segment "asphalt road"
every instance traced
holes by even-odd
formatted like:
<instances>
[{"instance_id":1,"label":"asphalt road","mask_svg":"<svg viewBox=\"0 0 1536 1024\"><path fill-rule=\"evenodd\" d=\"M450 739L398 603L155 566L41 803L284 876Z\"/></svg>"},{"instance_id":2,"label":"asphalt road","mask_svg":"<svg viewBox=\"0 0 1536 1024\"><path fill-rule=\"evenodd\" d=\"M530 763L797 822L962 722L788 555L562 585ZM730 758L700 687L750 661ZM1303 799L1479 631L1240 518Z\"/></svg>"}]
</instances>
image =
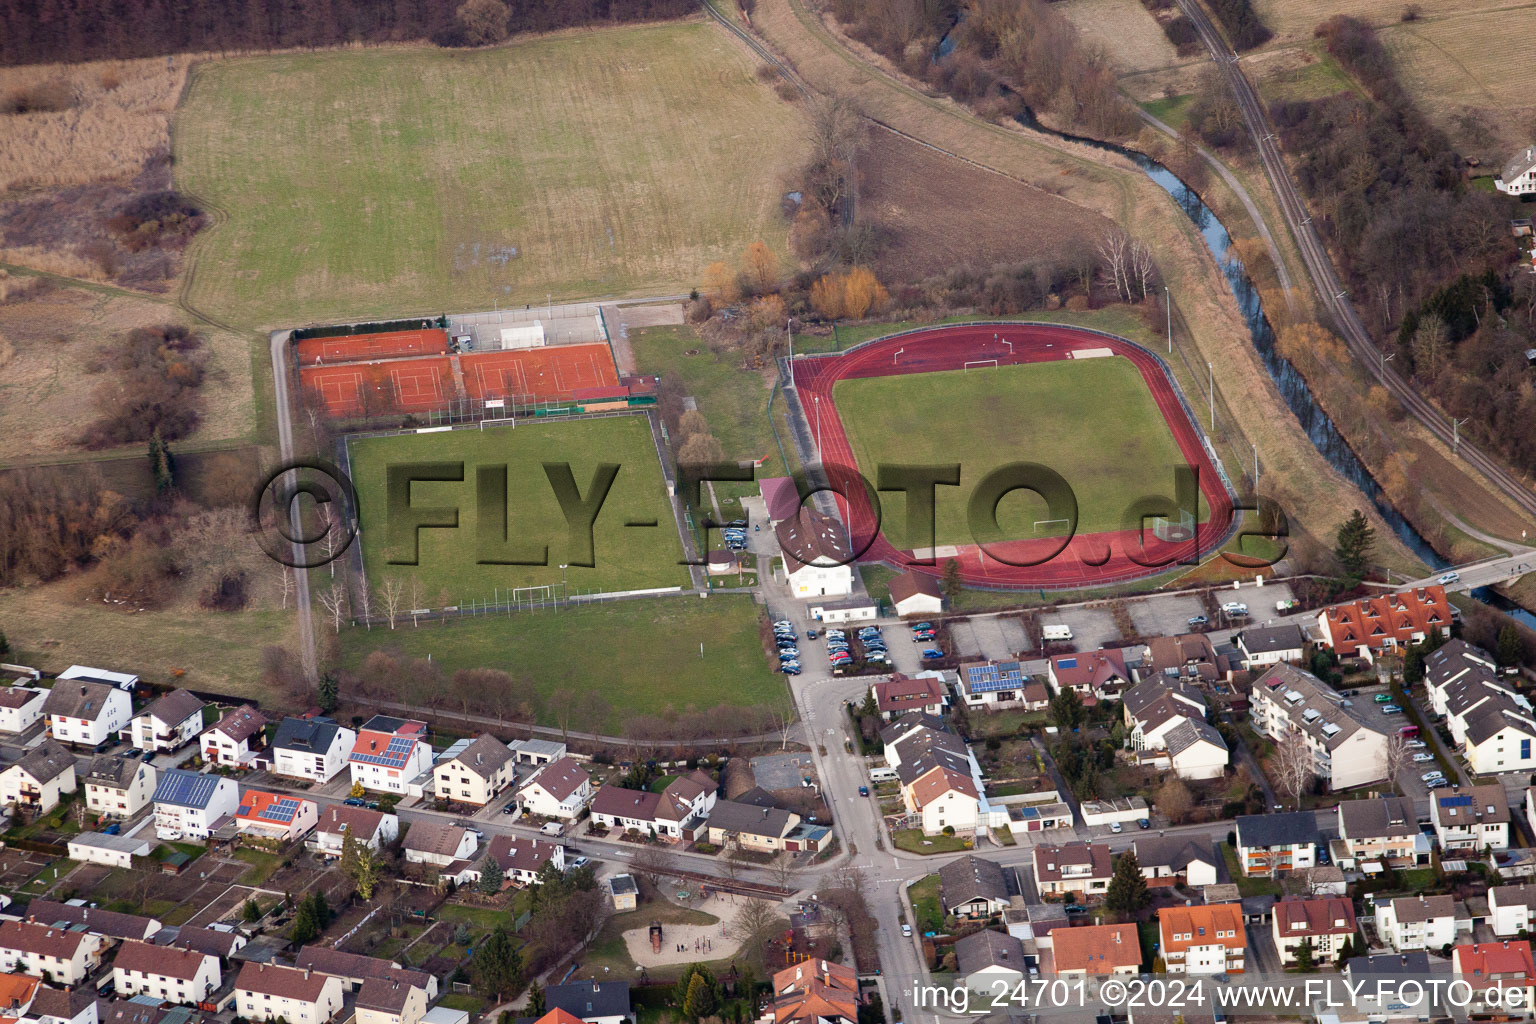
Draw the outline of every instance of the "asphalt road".
<instances>
[{"instance_id":1,"label":"asphalt road","mask_svg":"<svg viewBox=\"0 0 1536 1024\"><path fill-rule=\"evenodd\" d=\"M1263 104L1239 64L1237 56L1216 28L1198 0L1178 0L1179 9L1193 22L1237 100L1287 224L1318 295L1357 361L1399 400L1408 411L1446 445L1452 444L1454 432L1450 421L1384 361L1355 310L1312 223L1312 219L1289 176ZM1536 494L1503 464L1465 441L1457 446L1461 457L1528 513L1536 517Z\"/></svg>"}]
</instances>

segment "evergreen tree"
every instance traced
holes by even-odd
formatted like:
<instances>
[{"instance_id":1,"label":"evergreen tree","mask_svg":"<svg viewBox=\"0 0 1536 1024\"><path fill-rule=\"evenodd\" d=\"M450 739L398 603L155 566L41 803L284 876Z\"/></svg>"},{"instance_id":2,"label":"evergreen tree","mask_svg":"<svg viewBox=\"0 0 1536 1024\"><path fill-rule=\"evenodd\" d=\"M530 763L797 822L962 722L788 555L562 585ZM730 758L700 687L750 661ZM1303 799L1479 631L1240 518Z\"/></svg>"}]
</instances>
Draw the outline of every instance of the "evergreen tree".
<instances>
[{"instance_id":1,"label":"evergreen tree","mask_svg":"<svg viewBox=\"0 0 1536 1024\"><path fill-rule=\"evenodd\" d=\"M1357 579L1362 578L1369 564L1375 538L1375 530L1369 524L1362 511L1357 508L1337 530L1335 554L1347 574Z\"/></svg>"},{"instance_id":2,"label":"evergreen tree","mask_svg":"<svg viewBox=\"0 0 1536 1024\"><path fill-rule=\"evenodd\" d=\"M514 993L522 981L522 959L510 934L505 928L498 928L476 949L471 966L471 972L475 986L481 993L500 1001L504 996Z\"/></svg>"},{"instance_id":3,"label":"evergreen tree","mask_svg":"<svg viewBox=\"0 0 1536 1024\"><path fill-rule=\"evenodd\" d=\"M945 564L941 586L942 592L952 605L959 597L962 591L962 586L959 562L954 558L949 558Z\"/></svg>"},{"instance_id":4,"label":"evergreen tree","mask_svg":"<svg viewBox=\"0 0 1536 1024\"><path fill-rule=\"evenodd\" d=\"M1128 916L1133 915L1145 906L1150 898L1145 881L1134 853L1128 851L1120 856L1116 862L1113 876L1106 892L1105 907L1111 911Z\"/></svg>"},{"instance_id":5,"label":"evergreen tree","mask_svg":"<svg viewBox=\"0 0 1536 1024\"><path fill-rule=\"evenodd\" d=\"M713 1015L718 1006L718 994L707 972L694 973L690 981L682 1009L684 1016L694 1021Z\"/></svg>"},{"instance_id":6,"label":"evergreen tree","mask_svg":"<svg viewBox=\"0 0 1536 1024\"><path fill-rule=\"evenodd\" d=\"M168 446L157 428L152 435L149 442L148 451L151 472L157 494L163 495L174 487L174 461Z\"/></svg>"},{"instance_id":7,"label":"evergreen tree","mask_svg":"<svg viewBox=\"0 0 1536 1024\"><path fill-rule=\"evenodd\" d=\"M1502 666L1509 667L1518 665L1521 660L1523 652L1523 644L1515 626L1511 623L1505 625L1500 631L1497 638L1496 653L1497 662Z\"/></svg>"},{"instance_id":8,"label":"evergreen tree","mask_svg":"<svg viewBox=\"0 0 1536 1024\"><path fill-rule=\"evenodd\" d=\"M247 900L242 909L242 917L245 923L251 924L259 921L263 914L262 910L254 898Z\"/></svg>"},{"instance_id":9,"label":"evergreen tree","mask_svg":"<svg viewBox=\"0 0 1536 1024\"><path fill-rule=\"evenodd\" d=\"M1304 939L1295 952L1296 966L1299 971L1311 971L1315 966L1315 959L1310 939Z\"/></svg>"},{"instance_id":10,"label":"evergreen tree","mask_svg":"<svg viewBox=\"0 0 1536 1024\"><path fill-rule=\"evenodd\" d=\"M488 895L495 895L500 893L505 877L503 872L494 856L486 856L478 885L481 892Z\"/></svg>"},{"instance_id":11,"label":"evergreen tree","mask_svg":"<svg viewBox=\"0 0 1536 1024\"><path fill-rule=\"evenodd\" d=\"M3 632L0 632L0 657L8 656L11 652L11 645Z\"/></svg>"},{"instance_id":12,"label":"evergreen tree","mask_svg":"<svg viewBox=\"0 0 1536 1024\"><path fill-rule=\"evenodd\" d=\"M545 994L542 986L535 981L529 990L528 1015L535 1017L542 1017L546 1012Z\"/></svg>"},{"instance_id":13,"label":"evergreen tree","mask_svg":"<svg viewBox=\"0 0 1536 1024\"><path fill-rule=\"evenodd\" d=\"M1081 698L1075 690L1064 689L1057 696L1051 699L1049 709L1052 720L1063 732L1070 732L1081 724L1083 717L1083 710Z\"/></svg>"},{"instance_id":14,"label":"evergreen tree","mask_svg":"<svg viewBox=\"0 0 1536 1024\"><path fill-rule=\"evenodd\" d=\"M334 671L326 671L320 675L317 686L317 701L321 711L327 714L333 713L338 706L339 692L339 679Z\"/></svg>"}]
</instances>

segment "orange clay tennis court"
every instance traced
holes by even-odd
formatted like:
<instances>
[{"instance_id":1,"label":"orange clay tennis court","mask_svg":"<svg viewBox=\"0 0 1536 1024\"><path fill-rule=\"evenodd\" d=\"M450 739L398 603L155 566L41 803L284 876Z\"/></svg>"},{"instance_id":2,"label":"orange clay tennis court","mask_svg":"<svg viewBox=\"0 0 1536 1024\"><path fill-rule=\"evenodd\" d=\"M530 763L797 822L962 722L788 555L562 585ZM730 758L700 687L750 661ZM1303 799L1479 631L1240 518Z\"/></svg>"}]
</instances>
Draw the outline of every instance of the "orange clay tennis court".
<instances>
[{"instance_id":1,"label":"orange clay tennis court","mask_svg":"<svg viewBox=\"0 0 1536 1024\"><path fill-rule=\"evenodd\" d=\"M354 362L390 358L447 354L449 350L447 332L440 329L415 330L304 339L296 344L297 359L300 366Z\"/></svg>"},{"instance_id":2,"label":"orange clay tennis court","mask_svg":"<svg viewBox=\"0 0 1536 1024\"><path fill-rule=\"evenodd\" d=\"M452 364L447 357L438 358L308 367L300 371L302 387L320 394L330 416L370 415L393 412L416 412L445 408L455 394Z\"/></svg>"},{"instance_id":3,"label":"orange clay tennis court","mask_svg":"<svg viewBox=\"0 0 1536 1024\"><path fill-rule=\"evenodd\" d=\"M465 392L473 399L528 398L536 400L568 399L573 391L586 388L613 386L619 383L610 349L605 343L584 344L467 354L460 358Z\"/></svg>"}]
</instances>

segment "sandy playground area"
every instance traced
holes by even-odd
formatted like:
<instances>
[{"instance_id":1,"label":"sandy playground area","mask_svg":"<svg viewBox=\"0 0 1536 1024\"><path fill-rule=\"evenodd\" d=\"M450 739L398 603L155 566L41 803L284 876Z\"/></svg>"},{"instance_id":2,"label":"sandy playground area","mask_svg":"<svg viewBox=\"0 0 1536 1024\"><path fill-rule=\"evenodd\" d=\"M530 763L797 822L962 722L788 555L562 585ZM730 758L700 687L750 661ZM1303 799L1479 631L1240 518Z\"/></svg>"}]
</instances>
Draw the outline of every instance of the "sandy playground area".
<instances>
[{"instance_id":1,"label":"sandy playground area","mask_svg":"<svg viewBox=\"0 0 1536 1024\"><path fill-rule=\"evenodd\" d=\"M668 903L716 916L719 920L706 924L664 924L661 953L653 952L649 936L649 923L622 933L629 954L637 965L649 968L669 965L720 960L734 955L741 945L732 926L745 897L716 893L705 899L674 900L669 892L666 898ZM681 943L683 951L677 949Z\"/></svg>"}]
</instances>

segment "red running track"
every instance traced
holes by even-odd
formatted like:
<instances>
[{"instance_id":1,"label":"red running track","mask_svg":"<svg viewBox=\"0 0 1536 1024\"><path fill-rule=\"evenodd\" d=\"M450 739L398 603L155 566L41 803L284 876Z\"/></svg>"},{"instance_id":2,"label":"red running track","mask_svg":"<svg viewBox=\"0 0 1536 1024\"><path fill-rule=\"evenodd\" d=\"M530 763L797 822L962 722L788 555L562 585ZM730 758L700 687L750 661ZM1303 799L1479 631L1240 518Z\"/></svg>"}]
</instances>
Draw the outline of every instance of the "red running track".
<instances>
[{"instance_id":1,"label":"red running track","mask_svg":"<svg viewBox=\"0 0 1536 1024\"><path fill-rule=\"evenodd\" d=\"M1162 573L1179 561L1211 552L1225 539L1233 523L1233 501L1156 356L1137 345L1114 337L1062 326L1005 324L988 324L932 328L876 341L838 355L801 357L794 362L792 370L803 414L810 418L818 395L826 408L820 419L822 461L829 467L858 465L832 396L833 387L839 380L962 369L967 362L995 358L1000 365L1069 359L1075 351L1108 349L1135 364L1169 427L1186 462L1196 468L1210 514L1188 542L1168 542L1139 531L1127 530L1074 536L1064 548L1060 537L961 546L956 555L964 582L983 587L1074 589L1121 583ZM838 506L853 536L855 550L869 543L859 561L883 563L941 577L946 555L931 564L917 564L911 551L898 551L881 535L869 540L878 521L861 484L839 479L834 467L828 473L839 487ZM1139 563L1127 553L1138 552Z\"/></svg>"}]
</instances>

